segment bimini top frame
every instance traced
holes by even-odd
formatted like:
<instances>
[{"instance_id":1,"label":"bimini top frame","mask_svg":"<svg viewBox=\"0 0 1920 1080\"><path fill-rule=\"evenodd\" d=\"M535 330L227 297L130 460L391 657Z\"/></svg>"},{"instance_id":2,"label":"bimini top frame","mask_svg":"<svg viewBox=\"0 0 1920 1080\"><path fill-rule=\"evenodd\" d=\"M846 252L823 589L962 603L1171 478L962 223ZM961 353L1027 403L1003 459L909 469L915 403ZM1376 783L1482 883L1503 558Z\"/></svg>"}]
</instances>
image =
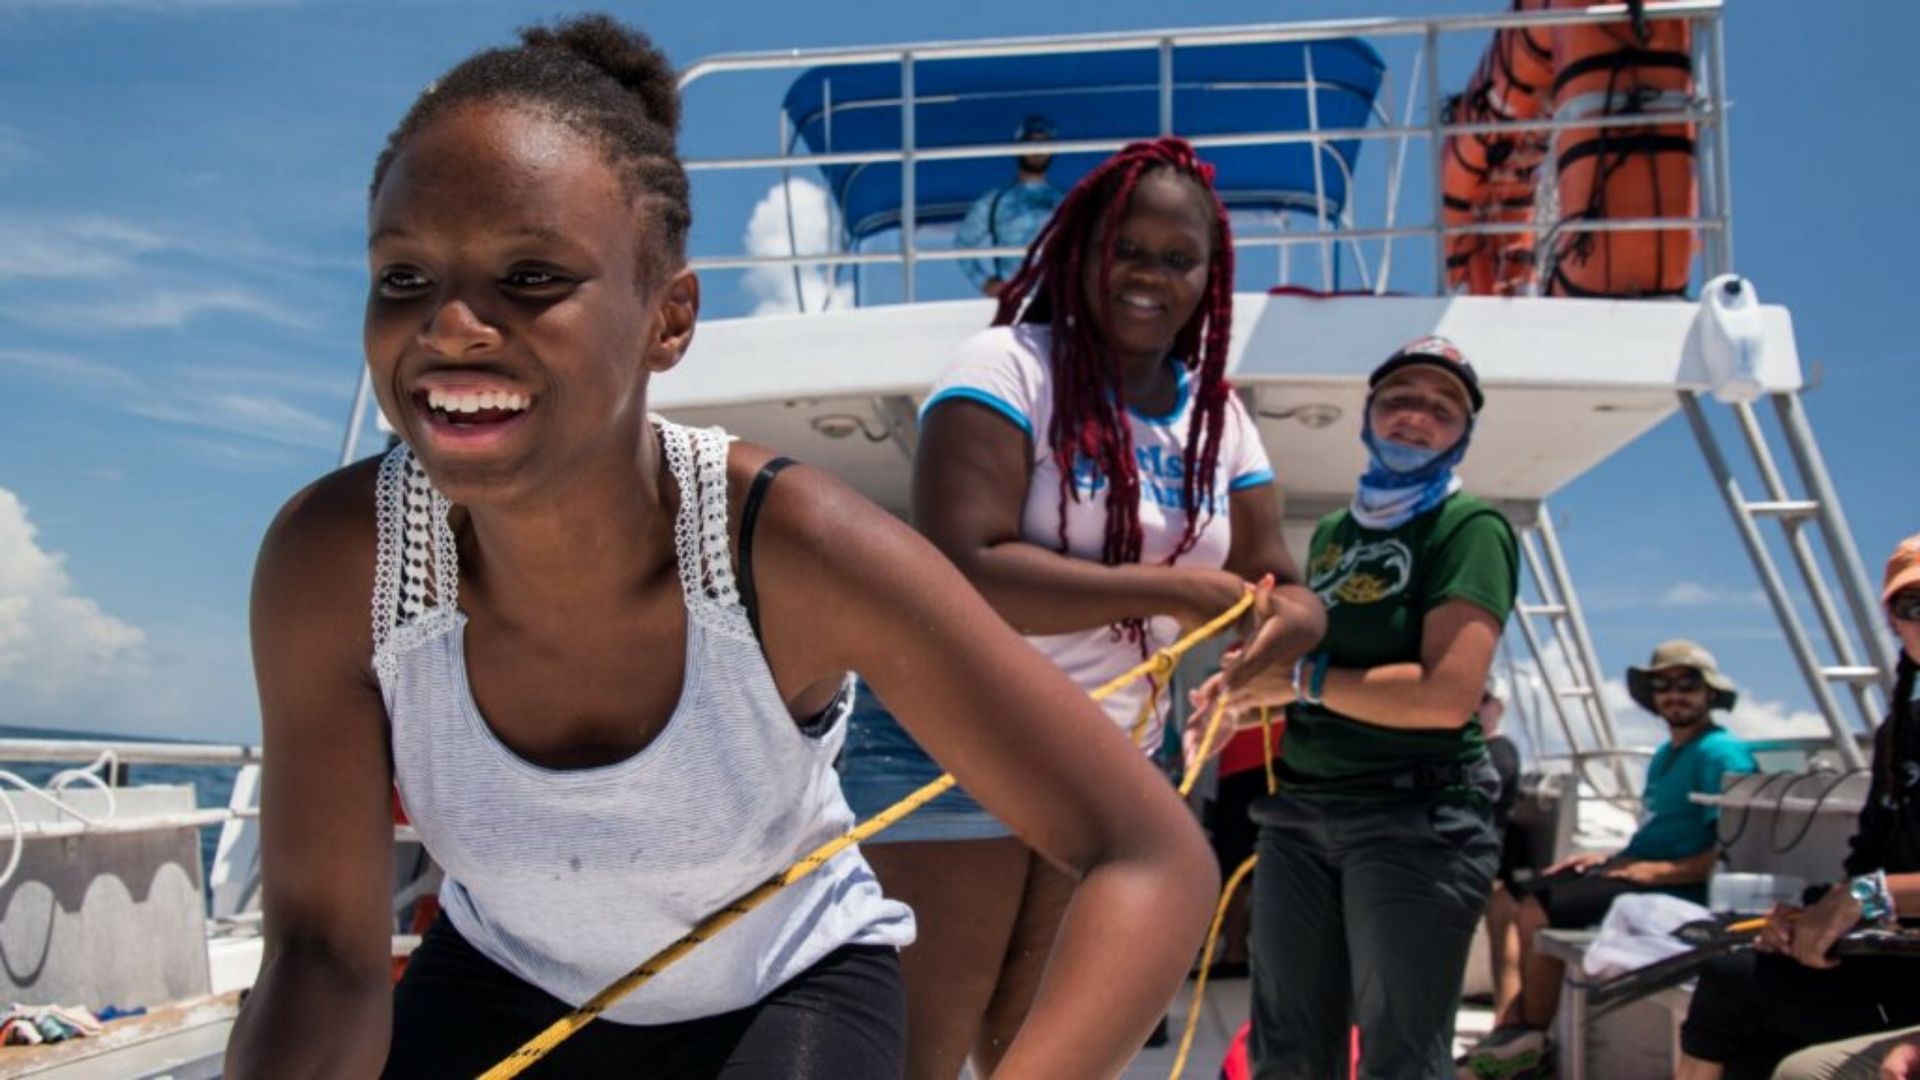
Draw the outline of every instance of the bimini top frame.
<instances>
[{"instance_id":1,"label":"bimini top frame","mask_svg":"<svg viewBox=\"0 0 1920 1080\"><path fill-rule=\"evenodd\" d=\"M901 230L897 251L861 250L856 241L907 220L923 227L952 221L967 200L1006 175L1006 161L1032 149L1011 139L1019 111L1049 98L1078 114L1074 93L1097 94L1122 83L1129 102L1083 138L1069 125L1049 148L1070 163L1090 162L1136 139L1179 133L1220 164L1226 189L1263 192L1275 208L1310 211L1313 227L1235 237L1238 249L1314 245L1321 253L1322 287L1333 288L1336 247L1353 255L1369 291L1389 292L1394 242L1422 237L1431 244L1436 292L1442 288L1446 238L1459 234L1543 231L1534 223L1443 224L1439 179L1445 140L1449 135L1683 121L1701 125L1701 152L1695 156L1702 207L1697 215L1563 223L1561 232L1690 228L1700 237L1703 279L1732 268L1722 0L1655 0L1645 6L1649 18L1694 21L1695 95L1684 107L1610 117L1446 124L1436 59L1444 36L1507 28L1618 22L1632 18L1628 5L1449 17L1335 20L1305 23L728 54L699 61L681 73L683 92L720 75L779 70L800 71L783 104L779 143L773 155L686 159L689 171L820 169L829 184L846 249L820 253L701 253L695 268L901 266L902 299L915 301L918 272L927 261L1019 256L1020 248L925 248L912 229ZM1360 97L1374 52L1360 37L1417 39L1400 120L1393 122L1392 71L1377 71L1381 105ZM1361 147L1375 140L1392 145L1382 205L1371 219L1356 212L1350 167ZM1425 224L1399 222L1405 157L1418 142L1432 161ZM1208 126L1205 94L1226 85L1245 85L1248 103L1268 97L1233 124ZM1264 56L1271 84L1252 87L1241 64ZM1261 186L1258 162L1285 185Z\"/></svg>"}]
</instances>

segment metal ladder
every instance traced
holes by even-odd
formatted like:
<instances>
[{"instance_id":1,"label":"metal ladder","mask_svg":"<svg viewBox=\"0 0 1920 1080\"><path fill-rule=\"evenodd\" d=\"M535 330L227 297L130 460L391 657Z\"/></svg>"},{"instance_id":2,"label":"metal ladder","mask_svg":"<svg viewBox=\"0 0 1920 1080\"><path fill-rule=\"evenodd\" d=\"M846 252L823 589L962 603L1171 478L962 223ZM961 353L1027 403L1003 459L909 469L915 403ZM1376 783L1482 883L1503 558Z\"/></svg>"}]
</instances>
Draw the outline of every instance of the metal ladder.
<instances>
[{"instance_id":1,"label":"metal ladder","mask_svg":"<svg viewBox=\"0 0 1920 1080\"><path fill-rule=\"evenodd\" d=\"M1788 488L1753 405L1742 402L1729 406L1753 457L1765 497L1756 501L1746 498L1708 422L1699 392L1681 391L1680 402L1793 655L1832 734L1835 747L1847 768L1865 767L1857 732L1872 732L1883 713L1882 694L1890 693L1894 661L1889 643L1879 631L1879 608L1797 391L1768 393L1803 490L1798 497ZM1763 518L1778 521L1834 662L1824 662L1768 548L1759 523ZM1851 626L1841 616L1807 532L1817 528L1846 600ZM1846 687L1864 726L1856 728L1844 714L1834 684Z\"/></svg>"},{"instance_id":2,"label":"metal ladder","mask_svg":"<svg viewBox=\"0 0 1920 1080\"><path fill-rule=\"evenodd\" d=\"M1600 794L1633 797L1633 782L1624 761L1614 753L1618 747L1612 715L1599 689L1603 681L1599 662L1546 502L1539 503L1532 522L1519 532L1519 546L1531 585L1532 600L1523 595L1515 606L1513 624L1526 644L1543 687L1547 704L1567 743L1577 776L1584 777ZM1584 769L1584 761L1593 756L1606 756L1612 768L1612 785L1602 786ZM1536 754L1543 756L1538 724L1532 730ZM1536 619L1546 622L1546 636L1536 627ZM1557 655L1548 648L1549 635ZM1522 722L1529 720L1522 705ZM1517 706L1523 695L1513 694Z\"/></svg>"}]
</instances>

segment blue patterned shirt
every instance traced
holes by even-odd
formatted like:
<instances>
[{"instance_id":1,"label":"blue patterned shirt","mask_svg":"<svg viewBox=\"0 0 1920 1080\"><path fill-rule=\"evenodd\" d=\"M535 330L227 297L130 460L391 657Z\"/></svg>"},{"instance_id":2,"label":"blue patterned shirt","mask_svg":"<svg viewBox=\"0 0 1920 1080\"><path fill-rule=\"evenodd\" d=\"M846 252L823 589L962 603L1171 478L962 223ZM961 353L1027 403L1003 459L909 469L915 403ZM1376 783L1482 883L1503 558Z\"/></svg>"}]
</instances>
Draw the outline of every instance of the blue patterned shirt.
<instances>
[{"instance_id":1,"label":"blue patterned shirt","mask_svg":"<svg viewBox=\"0 0 1920 1080\"><path fill-rule=\"evenodd\" d=\"M1025 246L1040 230L1062 199L1062 193L1044 180L1032 182L1017 182L993 189L976 200L956 231L956 245L963 248ZM990 279L1008 280L1019 267L1019 258L996 258L991 260L964 259L960 267L977 289Z\"/></svg>"}]
</instances>

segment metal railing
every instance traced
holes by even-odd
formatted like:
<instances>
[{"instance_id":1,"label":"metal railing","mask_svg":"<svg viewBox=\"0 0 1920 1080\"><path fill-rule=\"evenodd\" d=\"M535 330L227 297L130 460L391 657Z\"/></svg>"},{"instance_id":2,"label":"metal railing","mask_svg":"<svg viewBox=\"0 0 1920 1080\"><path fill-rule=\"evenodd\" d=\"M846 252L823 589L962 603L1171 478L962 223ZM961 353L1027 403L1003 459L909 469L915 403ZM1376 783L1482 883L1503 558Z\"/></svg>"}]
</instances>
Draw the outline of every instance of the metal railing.
<instances>
[{"instance_id":1,"label":"metal railing","mask_svg":"<svg viewBox=\"0 0 1920 1080\"><path fill-rule=\"evenodd\" d=\"M683 92L714 76L860 63L898 63L901 69L902 148L885 151L794 153L782 112L781 144L772 155L685 159L689 172L779 169L890 162L902 166L900 222L918 222L922 217L914 180L916 162L1011 157L1029 147L1017 142L924 148L917 139L914 65L931 60L1053 56L1158 49L1159 131L1143 131L1130 138L1061 140L1048 144L1053 153L1115 151L1133 139L1181 131L1174 108L1173 55L1180 48L1243 44L1308 43L1357 37L1419 39L1410 67L1405 117L1396 124L1389 106L1374 105L1375 126L1319 129L1311 53L1306 58L1308 129L1187 137L1198 149L1309 144L1314 147L1315 191L1300 193L1300 209L1313 215L1313 229L1236 237L1236 248L1319 246L1324 283L1335 247L1347 246L1374 291L1387 290L1395 240L1424 238L1432 242L1436 293L1445 289L1446 241L1455 236L1540 232L1535 223L1447 225L1442 212L1443 153L1448 136L1505 132L1544 133L1666 123L1695 123L1702 131L1694 161L1701 200L1700 213L1674 217L1561 221L1552 230L1558 234L1663 228L1691 230L1700 236L1703 268L1708 277L1732 266L1731 179L1728 152L1723 0L1654 0L1646 5L1647 19L1686 19L1694 24L1694 92L1687 107L1607 117L1541 118L1498 122L1445 123L1438 57L1445 36L1502 30L1623 22L1633 17L1627 4L1465 16L1341 19L1284 24L728 54L696 61L679 78ZM916 300L918 270L927 262L1019 256L1025 249L1008 247L926 249L911 228L902 228L897 250L774 254L704 253L691 261L700 269L900 266L904 300ZM1388 174L1380 224L1353 221L1354 186L1347 184L1347 214L1330 214L1323 161L1343 161L1330 144L1353 141L1398 143ZM1426 139L1432 166L1429 222L1413 226L1396 223L1407 143ZM1381 251L1370 274L1355 245L1378 241ZM1425 97L1424 123L1414 123L1416 94ZM1392 69L1383 78L1382 93L1392 95Z\"/></svg>"}]
</instances>

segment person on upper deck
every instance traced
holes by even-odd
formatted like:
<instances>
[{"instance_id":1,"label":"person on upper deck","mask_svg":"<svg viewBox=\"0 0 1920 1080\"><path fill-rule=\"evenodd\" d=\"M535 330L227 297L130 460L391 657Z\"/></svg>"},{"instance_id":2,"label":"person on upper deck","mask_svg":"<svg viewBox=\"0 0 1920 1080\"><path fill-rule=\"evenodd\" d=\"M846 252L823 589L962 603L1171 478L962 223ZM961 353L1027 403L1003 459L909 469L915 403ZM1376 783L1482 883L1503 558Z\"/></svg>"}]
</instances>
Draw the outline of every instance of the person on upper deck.
<instances>
[{"instance_id":1,"label":"person on upper deck","mask_svg":"<svg viewBox=\"0 0 1920 1080\"><path fill-rule=\"evenodd\" d=\"M1016 179L982 194L972 205L955 232L955 245L962 248L1024 247L1036 236L1061 202L1063 195L1047 178L1053 155L1038 148L1017 158ZM961 269L975 287L988 296L996 296L1021 265L1019 256L961 260ZM1045 143L1057 137L1053 124L1045 116L1027 116L1015 133L1016 142Z\"/></svg>"},{"instance_id":2,"label":"person on upper deck","mask_svg":"<svg viewBox=\"0 0 1920 1080\"><path fill-rule=\"evenodd\" d=\"M1535 948L1535 935L1544 928L1582 928L1599 923L1616 897L1640 891L1663 891L1702 903L1718 856L1715 808L1692 803L1691 794L1721 794L1726 776L1753 773L1757 765L1743 741L1711 721L1714 710L1732 710L1738 693L1707 650L1685 639L1659 644L1647 665L1628 669L1627 684L1632 700L1667 723L1670 739L1657 748L1648 766L1643 797L1644 817L1626 847L1617 853L1582 852L1563 859L1532 880L1514 882L1510 895L1502 891L1489 911L1490 933L1518 955L1521 981L1518 995L1495 1018L1495 1030L1466 1056L1469 1070L1482 1077L1506 1077L1536 1066L1546 1055L1544 1032L1552 1022L1561 989L1563 963Z\"/></svg>"},{"instance_id":3,"label":"person on upper deck","mask_svg":"<svg viewBox=\"0 0 1920 1080\"><path fill-rule=\"evenodd\" d=\"M1239 657L1194 693L1195 725L1221 693L1242 725L1263 706L1287 705L1278 793L1264 796L1251 809L1259 830L1253 897L1253 1008L1251 1058L1261 1080L1346 1076L1350 1024L1360 1026L1362 1077L1400 1080L1451 1078L1453 1025L1468 952L1500 857L1491 811L1498 784L1476 715L1496 646L1517 590L1517 546L1512 527L1496 508L1463 490L1453 471L1466 453L1483 396L1474 370L1451 341L1429 336L1402 347L1371 373L1362 433L1371 461L1348 508L1320 520L1309 551L1308 582L1328 610L1323 647L1288 670L1271 668L1231 687Z\"/></svg>"},{"instance_id":4,"label":"person on upper deck","mask_svg":"<svg viewBox=\"0 0 1920 1080\"><path fill-rule=\"evenodd\" d=\"M403 445L325 476L291 499L267 532L254 579L252 635L267 750L261 816L266 953L233 1028L224 1069L227 1077L474 1077L673 942L698 944L533 1063L534 1075L896 1080L905 1065L905 1012L897 949L913 940L910 911L883 893L858 848L847 847L745 911L739 900L852 826L834 771L856 668L894 703L907 727L1021 837L1059 865L1072 901L1033 1005L1034 1026L1005 1052L1010 1074L1046 1077L1123 1069L1184 977L1215 895L1213 861L1185 806L1078 688L1026 645L928 542L832 478L712 429L690 429L648 414L649 380L680 363L698 323L700 280L685 262L690 192L675 146L680 110L673 66L643 35L593 14L523 31L518 46L479 52L427 87L389 138L371 182L364 346L373 388ZM392 982L391 797L395 786L429 853L446 871L441 915ZM692 931L721 910L743 914L704 940Z\"/></svg>"},{"instance_id":5,"label":"person on upper deck","mask_svg":"<svg viewBox=\"0 0 1920 1080\"><path fill-rule=\"evenodd\" d=\"M914 524L949 557L1040 655L1089 693L1237 603L1259 581L1244 673L1290 664L1319 640L1324 616L1283 545L1279 495L1254 420L1225 377L1234 280L1231 235L1208 167L1183 140L1167 138L1129 145L1094 169L1068 194L1001 295L994 326L968 339L923 406L912 493ZM921 938L903 956L909 1006L909 1076L915 1080L953 1080L970 1057L977 1076L996 1072L1012 1034L1040 1023L1030 1006L1048 952L1075 946L1130 951L1131 936L1079 942L1061 920L1068 898L1063 870L958 791L868 853L884 886L915 907ZM876 701L856 716L842 768L855 810L868 814L932 778L937 770ZM1167 702L1141 681L1104 701L1108 727L1135 738L1143 762L1160 743ZM1006 673L984 668L980 676L998 682Z\"/></svg>"},{"instance_id":6,"label":"person on upper deck","mask_svg":"<svg viewBox=\"0 0 1920 1080\"><path fill-rule=\"evenodd\" d=\"M1838 960L1828 954L1836 941L1856 928L1893 925L1920 915L1920 716L1914 698L1920 663L1920 534L1901 541L1887 562L1883 579L1882 607L1901 646L1893 694L1886 717L1875 732L1870 783L1843 868L1846 875L1809 906L1779 905L1771 912L1753 950L1715 959L1702 972L1679 1036L1684 1056L1676 1075L1681 1080L1741 1080L1766 1077L1785 1056L1812 1044L1920 1025L1920 959L1867 955ZM1852 1047L1795 1054L1776 1075L1793 1080L1877 1074L1877 1062L1847 1062ZM1894 1077L1915 1075L1915 1054L1900 1050Z\"/></svg>"}]
</instances>

